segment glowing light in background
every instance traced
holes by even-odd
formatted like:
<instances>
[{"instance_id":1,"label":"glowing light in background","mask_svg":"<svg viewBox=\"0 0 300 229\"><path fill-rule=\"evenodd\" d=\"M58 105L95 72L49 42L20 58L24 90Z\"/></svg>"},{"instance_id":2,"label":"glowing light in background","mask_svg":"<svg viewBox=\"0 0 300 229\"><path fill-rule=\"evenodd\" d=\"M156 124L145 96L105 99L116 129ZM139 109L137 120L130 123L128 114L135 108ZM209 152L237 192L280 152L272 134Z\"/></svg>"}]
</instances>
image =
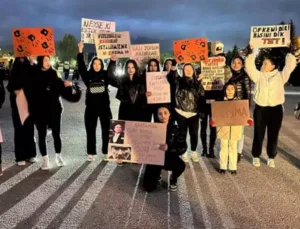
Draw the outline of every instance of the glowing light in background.
<instances>
[{"instance_id":1,"label":"glowing light in background","mask_svg":"<svg viewBox=\"0 0 300 229\"><path fill-rule=\"evenodd\" d=\"M122 68L118 67L117 67L115 71L116 76L120 76L124 73L123 72Z\"/></svg>"}]
</instances>

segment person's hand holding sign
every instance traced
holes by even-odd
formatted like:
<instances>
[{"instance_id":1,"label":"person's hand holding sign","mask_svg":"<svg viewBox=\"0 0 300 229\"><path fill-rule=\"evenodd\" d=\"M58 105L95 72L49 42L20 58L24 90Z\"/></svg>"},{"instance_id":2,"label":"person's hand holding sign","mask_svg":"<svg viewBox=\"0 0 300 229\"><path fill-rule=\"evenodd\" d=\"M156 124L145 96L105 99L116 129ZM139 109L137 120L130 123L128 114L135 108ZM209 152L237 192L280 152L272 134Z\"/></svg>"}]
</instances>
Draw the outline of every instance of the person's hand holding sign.
<instances>
[{"instance_id":1,"label":"person's hand holding sign","mask_svg":"<svg viewBox=\"0 0 300 229\"><path fill-rule=\"evenodd\" d=\"M146 97L148 97L152 96L152 93L150 92L146 92Z\"/></svg>"},{"instance_id":2,"label":"person's hand holding sign","mask_svg":"<svg viewBox=\"0 0 300 229\"><path fill-rule=\"evenodd\" d=\"M166 144L160 144L162 145L158 145L158 149L165 152L166 151L168 150L168 145Z\"/></svg>"},{"instance_id":3,"label":"person's hand holding sign","mask_svg":"<svg viewBox=\"0 0 300 229\"><path fill-rule=\"evenodd\" d=\"M78 49L79 53L82 53L83 51L84 45L82 41L78 44Z\"/></svg>"},{"instance_id":4,"label":"person's hand holding sign","mask_svg":"<svg viewBox=\"0 0 300 229\"><path fill-rule=\"evenodd\" d=\"M112 61L116 62L118 59L117 55L112 55L111 57L111 61Z\"/></svg>"},{"instance_id":5,"label":"person's hand holding sign","mask_svg":"<svg viewBox=\"0 0 300 229\"><path fill-rule=\"evenodd\" d=\"M199 74L198 79L196 80L200 81L206 76L203 74Z\"/></svg>"}]
</instances>

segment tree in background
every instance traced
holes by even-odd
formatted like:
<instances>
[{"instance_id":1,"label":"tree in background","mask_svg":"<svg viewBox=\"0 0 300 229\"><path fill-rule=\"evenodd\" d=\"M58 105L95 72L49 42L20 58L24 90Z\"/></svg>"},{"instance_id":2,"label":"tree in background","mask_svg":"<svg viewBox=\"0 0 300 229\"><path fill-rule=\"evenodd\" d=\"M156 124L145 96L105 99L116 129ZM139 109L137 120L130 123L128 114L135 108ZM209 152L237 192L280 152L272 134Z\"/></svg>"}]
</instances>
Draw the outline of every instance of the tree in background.
<instances>
[{"instance_id":1,"label":"tree in background","mask_svg":"<svg viewBox=\"0 0 300 229\"><path fill-rule=\"evenodd\" d=\"M172 52L162 52L164 53L160 53L160 63L163 64L166 59L170 58L174 58L174 53Z\"/></svg>"},{"instance_id":2,"label":"tree in background","mask_svg":"<svg viewBox=\"0 0 300 229\"><path fill-rule=\"evenodd\" d=\"M77 47L78 42L74 35L69 34L65 34L62 40L62 41L59 42L58 47L57 49L59 58L61 62L70 61L74 58L76 57L78 50L78 45Z\"/></svg>"},{"instance_id":3,"label":"tree in background","mask_svg":"<svg viewBox=\"0 0 300 229\"><path fill-rule=\"evenodd\" d=\"M232 51L230 50L229 49L225 55L226 57L226 65L228 65L228 67L231 63L232 57L233 59Z\"/></svg>"}]
</instances>

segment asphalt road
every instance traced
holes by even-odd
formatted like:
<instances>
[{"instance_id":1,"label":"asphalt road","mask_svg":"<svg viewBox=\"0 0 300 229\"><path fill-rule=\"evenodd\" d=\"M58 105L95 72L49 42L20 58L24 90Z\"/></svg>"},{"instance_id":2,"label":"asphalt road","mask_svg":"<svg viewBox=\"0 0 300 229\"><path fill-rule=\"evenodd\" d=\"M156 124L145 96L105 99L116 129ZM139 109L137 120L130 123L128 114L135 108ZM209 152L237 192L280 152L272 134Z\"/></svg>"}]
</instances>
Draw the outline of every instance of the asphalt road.
<instances>
[{"instance_id":1,"label":"asphalt road","mask_svg":"<svg viewBox=\"0 0 300 229\"><path fill-rule=\"evenodd\" d=\"M38 163L21 168L14 164L13 141L13 131L8 98L0 112L0 124L5 140L3 144L3 156L4 176L0 178L0 229L17 228L21 229L34 228L102 228L106 229L117 228L152 228L156 229L165 228L171 229L182 228L300 228L300 154L299 150L300 136L300 122L293 117L293 107L300 99L299 89L289 89L293 95L287 95L287 100L285 106L285 116L282 129L280 133L279 154L276 160L276 168L272 169L266 166L266 153L263 154L263 165L259 168L254 168L251 164L252 158L250 154L253 127L246 128L245 150L245 158L238 166L238 176L233 176L229 174L221 175L215 171L218 166L217 159L201 158L199 163L188 162L184 175L180 178L177 192L169 192L167 188L168 184L168 173L163 171L163 182L155 193L147 193L142 189L143 165L127 164L121 168L112 163L103 162L100 154L94 162L86 162L86 137L83 119L84 111L84 98L77 104L64 103L64 110L62 127L63 155L67 165L62 168L56 168L54 161L53 137L49 137L48 148L52 167L50 171L39 171L42 156L38 155ZM115 118L117 118L118 101L114 97L116 90L111 89L111 106ZM201 152L201 144L199 140L198 152ZM100 125L98 139L100 144ZM102 147L98 144L99 152Z\"/></svg>"}]
</instances>

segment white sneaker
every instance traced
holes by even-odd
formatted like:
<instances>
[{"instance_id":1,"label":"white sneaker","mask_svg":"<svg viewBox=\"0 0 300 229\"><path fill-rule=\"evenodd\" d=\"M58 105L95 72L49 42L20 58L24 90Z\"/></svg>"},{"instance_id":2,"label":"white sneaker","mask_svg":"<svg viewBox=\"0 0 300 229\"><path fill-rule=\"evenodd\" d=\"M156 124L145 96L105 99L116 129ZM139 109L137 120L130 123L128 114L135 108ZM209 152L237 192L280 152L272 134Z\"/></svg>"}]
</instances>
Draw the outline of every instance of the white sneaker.
<instances>
[{"instance_id":1,"label":"white sneaker","mask_svg":"<svg viewBox=\"0 0 300 229\"><path fill-rule=\"evenodd\" d=\"M260 158L253 158L253 165L256 167L260 167Z\"/></svg>"},{"instance_id":2,"label":"white sneaker","mask_svg":"<svg viewBox=\"0 0 300 229\"><path fill-rule=\"evenodd\" d=\"M29 159L29 162L32 163L36 163L37 161L35 157L33 157Z\"/></svg>"},{"instance_id":3,"label":"white sneaker","mask_svg":"<svg viewBox=\"0 0 300 229\"><path fill-rule=\"evenodd\" d=\"M24 161L21 161L17 162L17 165L20 166L25 166L26 164L26 162Z\"/></svg>"},{"instance_id":4,"label":"white sneaker","mask_svg":"<svg viewBox=\"0 0 300 229\"><path fill-rule=\"evenodd\" d=\"M87 160L88 161L94 161L95 159L94 155L89 154Z\"/></svg>"},{"instance_id":5,"label":"white sneaker","mask_svg":"<svg viewBox=\"0 0 300 229\"><path fill-rule=\"evenodd\" d=\"M43 163L41 167L41 170L49 170L49 159L47 155L45 156L43 156Z\"/></svg>"},{"instance_id":6,"label":"white sneaker","mask_svg":"<svg viewBox=\"0 0 300 229\"><path fill-rule=\"evenodd\" d=\"M51 135L52 134L52 130L51 129L47 129L47 136Z\"/></svg>"},{"instance_id":7,"label":"white sneaker","mask_svg":"<svg viewBox=\"0 0 300 229\"><path fill-rule=\"evenodd\" d=\"M60 153L58 154L57 152L56 157L56 162L57 166L62 167L64 166L64 162L63 161Z\"/></svg>"},{"instance_id":8,"label":"white sneaker","mask_svg":"<svg viewBox=\"0 0 300 229\"><path fill-rule=\"evenodd\" d=\"M273 159L268 159L268 166L271 168L275 168L275 160Z\"/></svg>"},{"instance_id":9,"label":"white sneaker","mask_svg":"<svg viewBox=\"0 0 300 229\"><path fill-rule=\"evenodd\" d=\"M104 154L103 159L104 161L108 161L108 159L107 154Z\"/></svg>"},{"instance_id":10,"label":"white sneaker","mask_svg":"<svg viewBox=\"0 0 300 229\"><path fill-rule=\"evenodd\" d=\"M195 151L194 150L191 154L191 158L193 162L199 162L198 153Z\"/></svg>"},{"instance_id":11,"label":"white sneaker","mask_svg":"<svg viewBox=\"0 0 300 229\"><path fill-rule=\"evenodd\" d=\"M182 156L182 160L186 163L190 162L189 161L188 154L186 151Z\"/></svg>"}]
</instances>

